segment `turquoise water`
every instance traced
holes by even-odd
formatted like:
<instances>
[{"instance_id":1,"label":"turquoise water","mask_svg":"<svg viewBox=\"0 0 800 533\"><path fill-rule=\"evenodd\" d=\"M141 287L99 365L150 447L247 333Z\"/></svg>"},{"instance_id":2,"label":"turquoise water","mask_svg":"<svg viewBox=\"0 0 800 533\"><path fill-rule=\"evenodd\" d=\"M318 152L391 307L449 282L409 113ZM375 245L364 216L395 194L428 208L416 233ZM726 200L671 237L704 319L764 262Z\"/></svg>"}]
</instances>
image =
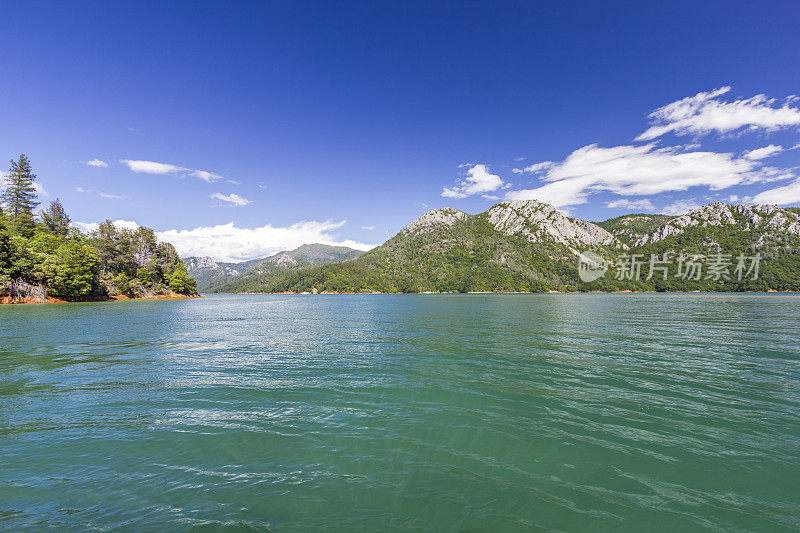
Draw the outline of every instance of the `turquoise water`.
<instances>
[{"instance_id":1,"label":"turquoise water","mask_svg":"<svg viewBox=\"0 0 800 533\"><path fill-rule=\"evenodd\" d=\"M105 529L154 530L225 529L294 531L329 530L526 531L530 530L669 531L789 530L800 528L800 299L793 295L467 295L217 296L195 300L0 307L0 529Z\"/></svg>"}]
</instances>

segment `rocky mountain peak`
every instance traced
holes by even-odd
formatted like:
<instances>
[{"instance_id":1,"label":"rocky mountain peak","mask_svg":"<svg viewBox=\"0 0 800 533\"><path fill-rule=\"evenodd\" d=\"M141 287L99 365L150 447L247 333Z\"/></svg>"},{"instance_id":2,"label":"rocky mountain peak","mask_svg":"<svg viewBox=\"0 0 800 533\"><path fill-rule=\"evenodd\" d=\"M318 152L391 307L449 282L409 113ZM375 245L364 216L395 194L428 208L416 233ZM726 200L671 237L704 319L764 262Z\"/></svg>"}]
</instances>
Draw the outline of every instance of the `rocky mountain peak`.
<instances>
[{"instance_id":1,"label":"rocky mountain peak","mask_svg":"<svg viewBox=\"0 0 800 533\"><path fill-rule=\"evenodd\" d=\"M652 233L639 239L634 245L641 245L660 241L671 236L682 234L690 227L731 226L738 226L745 231L752 231L757 230L769 232L777 232L800 235L800 216L792 212L784 210L774 205L765 204L751 205L742 204L730 205L723 202L714 202L672 219Z\"/></svg>"},{"instance_id":2,"label":"rocky mountain peak","mask_svg":"<svg viewBox=\"0 0 800 533\"><path fill-rule=\"evenodd\" d=\"M544 239L549 238L559 243L572 246L587 245L591 246L602 245L622 245L619 241L608 231L592 223L576 219L569 218L553 206L536 200L513 200L496 204L488 212L488 219L495 229L507 235L519 234L525 236L530 242L538 242Z\"/></svg>"},{"instance_id":3,"label":"rocky mountain peak","mask_svg":"<svg viewBox=\"0 0 800 533\"><path fill-rule=\"evenodd\" d=\"M287 266L296 265L297 261L286 252L281 252L265 260L276 265L283 266Z\"/></svg>"},{"instance_id":4,"label":"rocky mountain peak","mask_svg":"<svg viewBox=\"0 0 800 533\"><path fill-rule=\"evenodd\" d=\"M402 233L409 235L417 235L430 232L442 226L447 227L452 225L461 220L465 220L470 216L466 213L450 207L436 209L428 212L406 226Z\"/></svg>"},{"instance_id":5,"label":"rocky mountain peak","mask_svg":"<svg viewBox=\"0 0 800 533\"><path fill-rule=\"evenodd\" d=\"M189 257L184 259L185 264L189 270L202 270L200 269L213 270L219 269L221 268L211 257L205 256L199 257Z\"/></svg>"}]
</instances>

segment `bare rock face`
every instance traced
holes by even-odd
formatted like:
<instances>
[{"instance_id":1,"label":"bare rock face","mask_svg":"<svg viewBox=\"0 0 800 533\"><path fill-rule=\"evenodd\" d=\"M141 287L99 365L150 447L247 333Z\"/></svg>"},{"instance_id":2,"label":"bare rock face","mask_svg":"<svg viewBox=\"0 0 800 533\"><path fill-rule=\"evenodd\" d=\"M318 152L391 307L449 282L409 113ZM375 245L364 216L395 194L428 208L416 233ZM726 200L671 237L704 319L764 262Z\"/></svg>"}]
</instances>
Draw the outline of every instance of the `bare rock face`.
<instances>
[{"instance_id":1,"label":"bare rock face","mask_svg":"<svg viewBox=\"0 0 800 533\"><path fill-rule=\"evenodd\" d=\"M197 270L201 269L216 270L221 268L211 257L205 256L200 257L192 257L185 259L191 264L186 266L191 270Z\"/></svg>"},{"instance_id":2,"label":"bare rock face","mask_svg":"<svg viewBox=\"0 0 800 533\"><path fill-rule=\"evenodd\" d=\"M495 229L507 235L522 235L532 242L538 242L548 238L569 246L584 245L594 246L599 245L622 245L613 235L606 230L592 223L577 219L572 219L565 216L552 205L533 200L514 200L500 203L492 207L488 212L488 219Z\"/></svg>"},{"instance_id":3,"label":"bare rock face","mask_svg":"<svg viewBox=\"0 0 800 533\"><path fill-rule=\"evenodd\" d=\"M438 228L451 226L461 220L465 220L470 216L466 213L452 208L448 208L437 209L426 213L416 220L410 223L403 231L404 234L411 235L418 235L434 231Z\"/></svg>"},{"instance_id":4,"label":"bare rock face","mask_svg":"<svg viewBox=\"0 0 800 533\"><path fill-rule=\"evenodd\" d=\"M208 256L203 256L199 257L189 257L184 259L183 261L188 271L220 271L230 275L235 275L239 273L237 270L226 265L218 263Z\"/></svg>"},{"instance_id":5,"label":"bare rock face","mask_svg":"<svg viewBox=\"0 0 800 533\"><path fill-rule=\"evenodd\" d=\"M699 208L671 220L654 232L639 239L634 245L640 245L657 242L674 235L682 234L688 227L704 227L715 226L719 227L733 225L739 226L743 231L762 231L766 234L775 233L784 233L800 235L800 216L772 205L729 205L722 202L716 202ZM760 238L761 243L768 241Z\"/></svg>"},{"instance_id":6,"label":"bare rock face","mask_svg":"<svg viewBox=\"0 0 800 533\"><path fill-rule=\"evenodd\" d=\"M268 260L269 262L279 266L292 266L297 264L297 261L288 254L284 252L277 254L269 259Z\"/></svg>"}]
</instances>

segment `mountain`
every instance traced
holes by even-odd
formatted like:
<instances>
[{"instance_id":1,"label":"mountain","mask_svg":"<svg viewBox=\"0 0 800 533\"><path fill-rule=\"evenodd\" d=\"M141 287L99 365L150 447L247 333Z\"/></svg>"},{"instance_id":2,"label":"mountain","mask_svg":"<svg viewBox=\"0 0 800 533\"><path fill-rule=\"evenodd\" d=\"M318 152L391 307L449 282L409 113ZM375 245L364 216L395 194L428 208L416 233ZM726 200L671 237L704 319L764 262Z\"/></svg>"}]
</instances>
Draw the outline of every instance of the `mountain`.
<instances>
[{"instance_id":1,"label":"mountain","mask_svg":"<svg viewBox=\"0 0 800 533\"><path fill-rule=\"evenodd\" d=\"M610 232L622 243L628 246L632 246L638 241L669 221L672 217L668 215L640 214L631 214L610 219L596 224Z\"/></svg>"},{"instance_id":2,"label":"mountain","mask_svg":"<svg viewBox=\"0 0 800 533\"><path fill-rule=\"evenodd\" d=\"M306 244L290 251L281 251L271 256L238 263L217 262L209 257L190 257L183 260L187 270L197 282L199 292L245 292L249 286L260 282L261 278L272 273L315 265L338 262L355 258L362 254L362 251L342 246L334 246L322 244Z\"/></svg>"},{"instance_id":3,"label":"mountain","mask_svg":"<svg viewBox=\"0 0 800 533\"><path fill-rule=\"evenodd\" d=\"M425 292L516 291L657 290L800 290L800 213L770 205L749 206L714 203L677 217L645 214L628 215L597 223L567 217L553 206L533 200L501 202L475 216L449 207L427 212L382 245L354 259L343 262L268 272L247 284L247 292ZM607 274L588 284L579 278L578 256L591 250L606 260ZM761 276L737 278L738 268L757 253ZM662 260L666 252L671 264L646 280L652 253ZM681 255L694 256L702 275L686 277L687 265ZM642 274L638 279L626 270L626 262L634 262Z\"/></svg>"}]
</instances>

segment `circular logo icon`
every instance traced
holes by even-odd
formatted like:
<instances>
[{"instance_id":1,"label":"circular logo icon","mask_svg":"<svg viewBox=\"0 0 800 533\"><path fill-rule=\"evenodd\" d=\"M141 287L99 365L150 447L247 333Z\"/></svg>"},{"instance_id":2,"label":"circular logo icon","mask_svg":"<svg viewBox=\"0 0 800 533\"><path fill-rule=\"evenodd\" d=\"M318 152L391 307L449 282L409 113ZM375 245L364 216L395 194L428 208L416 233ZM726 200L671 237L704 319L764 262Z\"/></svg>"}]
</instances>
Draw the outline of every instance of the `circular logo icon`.
<instances>
[{"instance_id":1,"label":"circular logo icon","mask_svg":"<svg viewBox=\"0 0 800 533\"><path fill-rule=\"evenodd\" d=\"M588 283L603 277L608 269L609 263L600 255L592 251L584 251L579 254L578 266L579 276L581 280Z\"/></svg>"}]
</instances>

